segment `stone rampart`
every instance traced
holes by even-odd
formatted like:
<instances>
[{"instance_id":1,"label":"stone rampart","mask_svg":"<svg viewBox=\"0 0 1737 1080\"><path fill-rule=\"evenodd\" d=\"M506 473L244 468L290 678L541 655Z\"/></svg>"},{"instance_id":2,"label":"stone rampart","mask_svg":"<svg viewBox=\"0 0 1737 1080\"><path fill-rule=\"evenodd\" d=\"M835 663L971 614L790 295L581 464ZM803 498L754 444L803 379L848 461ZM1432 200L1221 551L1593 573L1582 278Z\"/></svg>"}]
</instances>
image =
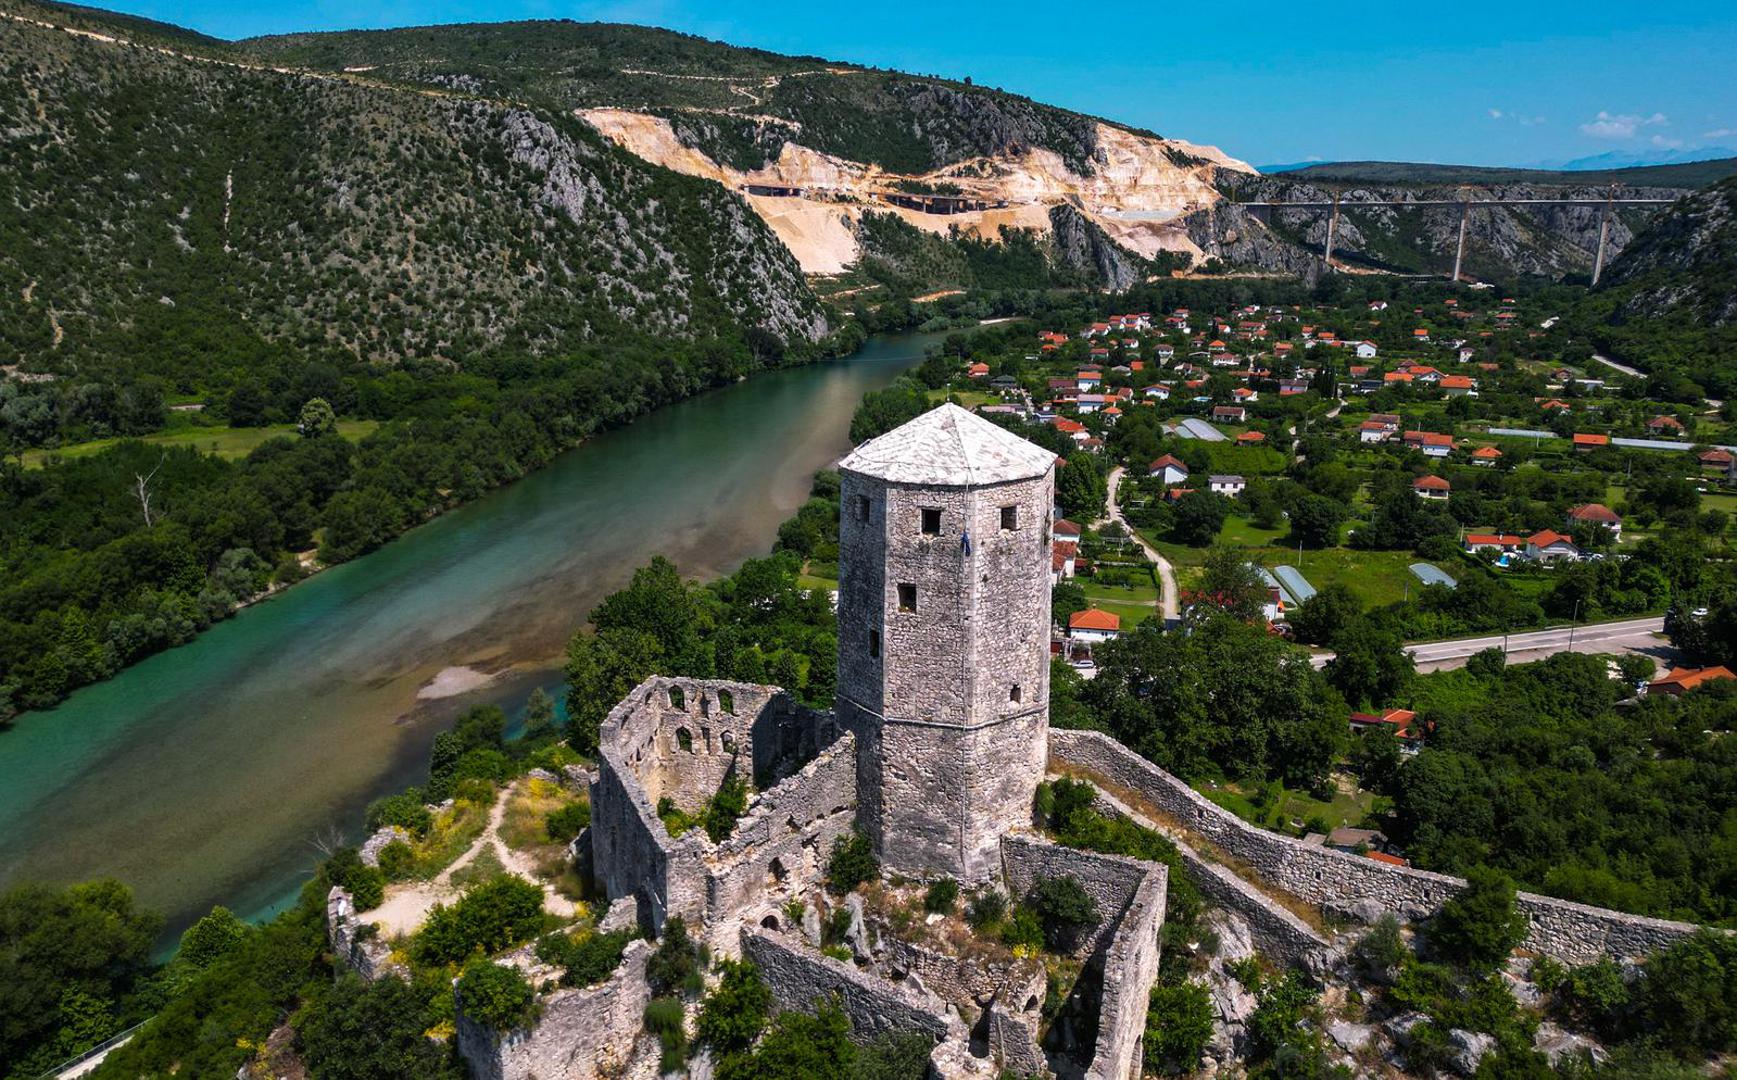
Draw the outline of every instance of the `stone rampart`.
<instances>
[{"instance_id":1,"label":"stone rampart","mask_svg":"<svg viewBox=\"0 0 1737 1080\"><path fill-rule=\"evenodd\" d=\"M591 987L558 990L541 998L541 1015L532 1026L499 1033L466 1017L460 997L456 1020L458 1048L475 1080L583 1080L624 1075L639 1049L655 1060L655 1040L642 1040L643 1014L651 993L646 981L646 964L655 946L640 939L629 944L616 971L606 981Z\"/></svg>"},{"instance_id":2,"label":"stone rampart","mask_svg":"<svg viewBox=\"0 0 1737 1080\"><path fill-rule=\"evenodd\" d=\"M1038 878L1072 876L1095 901L1099 922L1082 936L1074 953L1082 959L1090 957L1107 944L1122 914L1133 901L1144 880L1156 864L1121 856L1101 854L1070 848L1039 839L1021 836L1005 836L1002 841L1005 876L1011 899L1016 902L1024 898Z\"/></svg>"},{"instance_id":3,"label":"stone rampart","mask_svg":"<svg viewBox=\"0 0 1737 1080\"><path fill-rule=\"evenodd\" d=\"M946 1000L970 1009L981 1009L998 1000L1013 1014L1035 1009L1041 1005L1046 986L1046 975L1042 962L1014 957L999 961L959 955L901 939L889 931L880 936L887 969L895 975L911 975Z\"/></svg>"},{"instance_id":4,"label":"stone rampart","mask_svg":"<svg viewBox=\"0 0 1737 1080\"><path fill-rule=\"evenodd\" d=\"M1157 976L1160 956L1160 937L1167 896L1167 869L1156 865L1142 880L1131 901L1118 920L1104 957L1097 1039L1085 1080L1129 1080L1140 1076L1144 1033L1150 993Z\"/></svg>"},{"instance_id":5,"label":"stone rampart","mask_svg":"<svg viewBox=\"0 0 1737 1080\"><path fill-rule=\"evenodd\" d=\"M945 1003L934 995L909 990L862 971L852 965L815 952L780 933L762 928L743 928L742 952L757 966L779 1009L813 1012L818 1004L835 997L852 1024L854 1037L865 1041L885 1033L919 1031L939 1041L950 1035Z\"/></svg>"},{"instance_id":6,"label":"stone rampart","mask_svg":"<svg viewBox=\"0 0 1737 1080\"><path fill-rule=\"evenodd\" d=\"M1298 915L1221 863L1212 862L1184 841L1172 836L1185 871L1207 901L1216 906L1240 915L1249 927L1254 940L1261 952L1273 961L1288 966L1301 964L1306 956L1329 948L1331 944ZM1096 808L1101 812L1154 825L1113 795L1098 788Z\"/></svg>"},{"instance_id":7,"label":"stone rampart","mask_svg":"<svg viewBox=\"0 0 1737 1080\"><path fill-rule=\"evenodd\" d=\"M1050 733L1051 764L1069 766L1100 776L1112 784L1134 792L1187 831L1206 840L1232 858L1248 865L1267 883L1309 903L1340 910L1370 903L1405 920L1426 917L1465 885L1461 878L1387 864L1258 829L1203 797L1182 782L1102 733L1058 730ZM1584 963L1602 955L1626 957L1650 954L1697 931L1692 924L1643 917L1523 892L1517 902L1532 922L1524 947L1570 963Z\"/></svg>"}]
</instances>

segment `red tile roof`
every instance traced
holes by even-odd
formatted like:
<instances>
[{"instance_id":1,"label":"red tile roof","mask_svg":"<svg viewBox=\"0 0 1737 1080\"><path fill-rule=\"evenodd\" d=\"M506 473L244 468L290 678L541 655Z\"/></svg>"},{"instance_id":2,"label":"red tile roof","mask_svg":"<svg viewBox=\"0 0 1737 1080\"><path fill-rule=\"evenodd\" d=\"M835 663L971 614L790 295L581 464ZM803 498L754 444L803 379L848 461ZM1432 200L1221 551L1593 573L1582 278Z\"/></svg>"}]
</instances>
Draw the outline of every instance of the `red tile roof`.
<instances>
[{"instance_id":1,"label":"red tile roof","mask_svg":"<svg viewBox=\"0 0 1737 1080\"><path fill-rule=\"evenodd\" d=\"M1433 475L1426 475L1415 480L1413 486L1415 490L1451 491L1451 483L1444 478Z\"/></svg>"},{"instance_id":2,"label":"red tile roof","mask_svg":"<svg viewBox=\"0 0 1737 1080\"><path fill-rule=\"evenodd\" d=\"M1120 617L1093 607L1070 615L1069 623L1070 629L1085 629L1105 631L1120 631Z\"/></svg>"},{"instance_id":3,"label":"red tile roof","mask_svg":"<svg viewBox=\"0 0 1737 1080\"><path fill-rule=\"evenodd\" d=\"M1737 679L1737 675L1727 668L1722 666L1696 669L1684 668L1675 668L1666 675L1649 684L1649 692L1663 692L1671 694L1684 693L1710 681Z\"/></svg>"},{"instance_id":4,"label":"red tile roof","mask_svg":"<svg viewBox=\"0 0 1737 1080\"><path fill-rule=\"evenodd\" d=\"M1622 520L1620 516L1604 505L1595 503L1575 506L1568 511L1568 518L1573 521L1620 525Z\"/></svg>"}]
</instances>

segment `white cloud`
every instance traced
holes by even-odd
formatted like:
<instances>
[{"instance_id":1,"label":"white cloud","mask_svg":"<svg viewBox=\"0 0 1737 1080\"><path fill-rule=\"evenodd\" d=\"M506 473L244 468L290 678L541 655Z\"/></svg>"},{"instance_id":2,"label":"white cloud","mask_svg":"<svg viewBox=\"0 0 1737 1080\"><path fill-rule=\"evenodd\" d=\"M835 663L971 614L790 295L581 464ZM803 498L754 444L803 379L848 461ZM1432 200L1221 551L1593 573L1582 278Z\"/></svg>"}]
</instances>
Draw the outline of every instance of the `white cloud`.
<instances>
[{"instance_id":1,"label":"white cloud","mask_svg":"<svg viewBox=\"0 0 1737 1080\"><path fill-rule=\"evenodd\" d=\"M1702 133L1702 138L1709 139L1725 138L1737 136L1737 129L1729 128L1719 128Z\"/></svg>"},{"instance_id":2,"label":"white cloud","mask_svg":"<svg viewBox=\"0 0 1737 1080\"><path fill-rule=\"evenodd\" d=\"M1673 139L1658 135L1653 135L1649 140L1651 145L1657 148L1664 149L1677 149L1683 147L1683 141L1680 139Z\"/></svg>"},{"instance_id":3,"label":"white cloud","mask_svg":"<svg viewBox=\"0 0 1737 1080\"><path fill-rule=\"evenodd\" d=\"M1529 127L1540 125L1546 123L1546 118L1542 116L1535 116L1533 117L1520 117L1519 121L1522 126Z\"/></svg>"},{"instance_id":4,"label":"white cloud","mask_svg":"<svg viewBox=\"0 0 1737 1080\"><path fill-rule=\"evenodd\" d=\"M1648 116L1616 114L1601 110L1593 121L1579 125L1579 130L1584 134L1595 138L1626 139L1635 137L1641 127L1668 124L1668 119L1664 114L1656 112Z\"/></svg>"},{"instance_id":5,"label":"white cloud","mask_svg":"<svg viewBox=\"0 0 1737 1080\"><path fill-rule=\"evenodd\" d=\"M1503 118L1504 114L1502 110L1494 108L1488 109L1488 114L1491 119L1499 120Z\"/></svg>"}]
</instances>

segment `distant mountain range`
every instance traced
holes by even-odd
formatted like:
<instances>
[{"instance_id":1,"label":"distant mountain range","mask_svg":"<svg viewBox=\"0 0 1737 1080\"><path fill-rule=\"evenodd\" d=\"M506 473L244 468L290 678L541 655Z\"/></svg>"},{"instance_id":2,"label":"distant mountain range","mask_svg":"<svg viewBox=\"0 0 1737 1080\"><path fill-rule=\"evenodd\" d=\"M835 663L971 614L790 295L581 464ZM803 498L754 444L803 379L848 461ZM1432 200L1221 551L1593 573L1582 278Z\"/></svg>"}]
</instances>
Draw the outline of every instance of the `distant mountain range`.
<instances>
[{"instance_id":1,"label":"distant mountain range","mask_svg":"<svg viewBox=\"0 0 1737 1080\"><path fill-rule=\"evenodd\" d=\"M1591 171L1692 163L1737 158L1737 149L1726 147L1705 147L1696 149L1656 150L1645 152L1612 151L1566 160L1538 162L1538 168L1567 171Z\"/></svg>"},{"instance_id":2,"label":"distant mountain range","mask_svg":"<svg viewBox=\"0 0 1737 1080\"><path fill-rule=\"evenodd\" d=\"M1737 152L1727 150L1723 158L1658 164L1602 167L1550 168L1498 167L1410 162L1362 161L1304 163L1258 167L1262 175L1279 175L1288 180L1367 184L1483 185L1496 184L1520 184L1581 187L1599 184L1618 183L1631 187L1665 187L1694 189L1708 186L1737 173ZM1587 158L1580 161L1590 163L1599 159Z\"/></svg>"}]
</instances>

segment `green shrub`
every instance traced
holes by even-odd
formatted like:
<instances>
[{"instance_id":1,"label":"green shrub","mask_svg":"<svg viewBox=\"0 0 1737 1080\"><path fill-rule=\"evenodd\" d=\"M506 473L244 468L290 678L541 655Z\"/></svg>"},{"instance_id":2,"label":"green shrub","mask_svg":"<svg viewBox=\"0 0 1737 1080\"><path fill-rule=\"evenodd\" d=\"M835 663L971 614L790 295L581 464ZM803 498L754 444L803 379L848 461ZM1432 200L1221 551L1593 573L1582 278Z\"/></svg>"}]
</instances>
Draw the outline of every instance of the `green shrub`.
<instances>
[{"instance_id":1,"label":"green shrub","mask_svg":"<svg viewBox=\"0 0 1737 1080\"><path fill-rule=\"evenodd\" d=\"M505 875L472 887L453 905L436 904L422 928L416 934L411 947L412 956L422 964L460 963L477 951L487 956L530 939L543 925L543 893L539 887L514 875Z\"/></svg>"},{"instance_id":2,"label":"green shrub","mask_svg":"<svg viewBox=\"0 0 1737 1080\"><path fill-rule=\"evenodd\" d=\"M1143 1046L1143 1060L1148 1071L1169 1074L1191 1073L1200 1060L1201 1053L1212 1035L1214 1014L1209 991L1202 983L1184 982L1179 984L1154 986L1150 994Z\"/></svg>"},{"instance_id":3,"label":"green shrub","mask_svg":"<svg viewBox=\"0 0 1737 1080\"><path fill-rule=\"evenodd\" d=\"M1053 952L1064 953L1072 951L1078 944L1084 932L1097 924L1098 918L1097 904L1073 875L1037 877L1027 895L1023 904L1036 914L1041 923L1045 945Z\"/></svg>"},{"instance_id":4,"label":"green shrub","mask_svg":"<svg viewBox=\"0 0 1737 1080\"><path fill-rule=\"evenodd\" d=\"M704 1000L697 1022L698 1037L721 1054L747 1049L765 1028L771 1004L771 994L751 961L719 961L719 982Z\"/></svg>"},{"instance_id":5,"label":"green shrub","mask_svg":"<svg viewBox=\"0 0 1737 1080\"><path fill-rule=\"evenodd\" d=\"M643 1016L646 1029L658 1037L661 1052L659 1068L660 1074L668 1074L680 1070L687 1056L687 1040L684 1011L681 1001L672 997L658 997L648 1002Z\"/></svg>"},{"instance_id":6,"label":"green shrub","mask_svg":"<svg viewBox=\"0 0 1737 1080\"><path fill-rule=\"evenodd\" d=\"M829 890L838 895L844 895L860 885L878 878L880 869L870 841L862 833L854 831L835 840L830 856L827 869Z\"/></svg>"},{"instance_id":7,"label":"green shrub","mask_svg":"<svg viewBox=\"0 0 1737 1080\"><path fill-rule=\"evenodd\" d=\"M666 997L679 992L696 993L703 987L699 951L687 932L684 918L673 916L665 922L661 942L648 960L646 976L654 996Z\"/></svg>"},{"instance_id":8,"label":"green shrub","mask_svg":"<svg viewBox=\"0 0 1737 1080\"><path fill-rule=\"evenodd\" d=\"M368 806L366 813L366 826L371 833L387 826L396 826L418 838L425 837L432 824L433 816L424 803L422 792L417 788L410 788L404 792L376 800Z\"/></svg>"},{"instance_id":9,"label":"green shrub","mask_svg":"<svg viewBox=\"0 0 1737 1080\"><path fill-rule=\"evenodd\" d=\"M388 881L402 881L411 876L415 867L415 854L410 845L401 840L393 840L382 848L379 854L379 868Z\"/></svg>"},{"instance_id":10,"label":"green shrub","mask_svg":"<svg viewBox=\"0 0 1737 1080\"><path fill-rule=\"evenodd\" d=\"M1390 914L1384 916L1353 946L1352 957L1366 976L1379 978L1399 970L1411 953L1405 944L1396 918Z\"/></svg>"},{"instance_id":11,"label":"green shrub","mask_svg":"<svg viewBox=\"0 0 1737 1080\"><path fill-rule=\"evenodd\" d=\"M355 847L344 847L333 853L321 867L328 884L345 888L351 894L356 910L365 911L378 907L384 898L385 876L379 868L364 865Z\"/></svg>"},{"instance_id":12,"label":"green shrub","mask_svg":"<svg viewBox=\"0 0 1737 1080\"><path fill-rule=\"evenodd\" d=\"M589 826L591 818L591 810L588 802L581 801L569 804L546 814L544 819L546 836L554 843L567 843L577 837L579 833Z\"/></svg>"},{"instance_id":13,"label":"green shrub","mask_svg":"<svg viewBox=\"0 0 1737 1080\"><path fill-rule=\"evenodd\" d=\"M982 930L1000 922L1006 916L1008 905L1007 896L996 889L991 888L975 895L968 905L966 915L967 922L975 929Z\"/></svg>"},{"instance_id":14,"label":"green shrub","mask_svg":"<svg viewBox=\"0 0 1737 1080\"><path fill-rule=\"evenodd\" d=\"M748 796L748 788L745 780L732 771L724 780L719 789L709 801L702 818L709 838L715 843L726 839L734 829L737 822L746 809Z\"/></svg>"},{"instance_id":15,"label":"green shrub","mask_svg":"<svg viewBox=\"0 0 1737 1080\"><path fill-rule=\"evenodd\" d=\"M1466 874L1467 887L1447 901L1429 924L1427 934L1432 947L1444 957L1469 968L1486 969L1500 965L1524 939L1528 929L1528 919L1515 905L1516 890L1512 880L1499 871L1485 867L1475 867Z\"/></svg>"},{"instance_id":16,"label":"green shrub","mask_svg":"<svg viewBox=\"0 0 1737 1080\"><path fill-rule=\"evenodd\" d=\"M467 965L457 984L457 997L465 1015L498 1032L528 1025L535 1018L537 1011L535 994L529 983L517 968L477 959Z\"/></svg>"},{"instance_id":17,"label":"green shrub","mask_svg":"<svg viewBox=\"0 0 1737 1080\"><path fill-rule=\"evenodd\" d=\"M999 924L999 935L1004 944L1015 948L1023 946L1034 950L1042 947L1046 941L1041 920L1035 911L1022 905L1013 912L1012 916Z\"/></svg>"},{"instance_id":18,"label":"green shrub","mask_svg":"<svg viewBox=\"0 0 1737 1080\"><path fill-rule=\"evenodd\" d=\"M560 984L567 987L589 986L606 980L619 966L625 949L637 936L633 931L624 930L605 933L593 933L581 940L568 933L549 934L538 940L536 950L537 958L544 963L565 969Z\"/></svg>"},{"instance_id":19,"label":"green shrub","mask_svg":"<svg viewBox=\"0 0 1737 1080\"><path fill-rule=\"evenodd\" d=\"M924 898L924 909L930 913L951 914L955 909L959 893L959 887L957 881L950 877L939 879L927 887Z\"/></svg>"}]
</instances>

